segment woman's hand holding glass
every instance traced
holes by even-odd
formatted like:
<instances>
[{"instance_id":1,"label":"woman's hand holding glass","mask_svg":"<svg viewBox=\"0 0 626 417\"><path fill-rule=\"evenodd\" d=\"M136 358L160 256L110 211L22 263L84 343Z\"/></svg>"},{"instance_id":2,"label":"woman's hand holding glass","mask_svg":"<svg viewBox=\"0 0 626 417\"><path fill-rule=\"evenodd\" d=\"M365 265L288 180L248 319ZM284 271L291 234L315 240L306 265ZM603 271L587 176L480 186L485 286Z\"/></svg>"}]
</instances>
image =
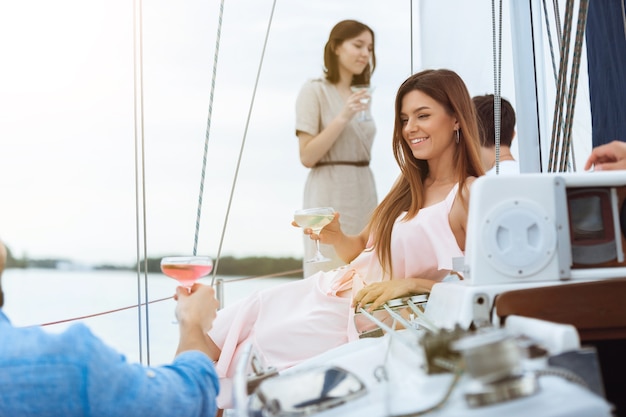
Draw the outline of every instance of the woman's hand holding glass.
<instances>
[{"instance_id":1,"label":"woman's hand holding glass","mask_svg":"<svg viewBox=\"0 0 626 417\"><path fill-rule=\"evenodd\" d=\"M313 240L319 241L320 243L325 244L334 245L340 237L342 233L339 221L339 213L335 212L332 220L317 234L312 228L303 228L303 233L308 236ZM291 224L297 227L301 227L294 220Z\"/></svg>"},{"instance_id":2,"label":"woman's hand holding glass","mask_svg":"<svg viewBox=\"0 0 626 417\"><path fill-rule=\"evenodd\" d=\"M316 253L314 257L305 261L309 263L326 262L331 260L321 253L320 246L319 235L324 228L335 220L336 214L335 210L331 207L318 207L314 208L295 210L294 216L293 225L303 228L304 233L311 235L315 234L319 239L314 239L316 242Z\"/></svg>"},{"instance_id":3,"label":"woman's hand holding glass","mask_svg":"<svg viewBox=\"0 0 626 417\"><path fill-rule=\"evenodd\" d=\"M338 115L346 120L352 120L356 116L357 120L361 121L361 117L365 114L367 116L366 110L367 111L369 107L370 93L367 89L351 89L352 93L347 99L340 115Z\"/></svg>"},{"instance_id":4,"label":"woman's hand holding glass","mask_svg":"<svg viewBox=\"0 0 626 417\"><path fill-rule=\"evenodd\" d=\"M369 104L374 87L367 84L361 85L355 85L351 86L351 90L358 95L358 100L361 106L361 110L359 115L357 119L360 122L372 120L372 119L367 110L369 109Z\"/></svg>"}]
</instances>

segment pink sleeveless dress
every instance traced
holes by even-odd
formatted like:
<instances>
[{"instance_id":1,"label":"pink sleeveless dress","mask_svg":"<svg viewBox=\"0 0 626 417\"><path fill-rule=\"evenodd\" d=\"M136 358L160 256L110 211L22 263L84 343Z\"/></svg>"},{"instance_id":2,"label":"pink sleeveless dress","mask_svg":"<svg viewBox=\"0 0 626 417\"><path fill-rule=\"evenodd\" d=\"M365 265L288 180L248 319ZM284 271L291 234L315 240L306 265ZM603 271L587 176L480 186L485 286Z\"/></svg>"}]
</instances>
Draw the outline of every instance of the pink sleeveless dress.
<instances>
[{"instance_id":1,"label":"pink sleeveless dress","mask_svg":"<svg viewBox=\"0 0 626 417\"><path fill-rule=\"evenodd\" d=\"M268 365L280 371L336 347L358 338L353 321L352 297L339 297L336 293L352 288L352 295L368 283L391 279L383 273L375 251L366 249L348 265L328 272L319 272L305 279L291 282L257 292L246 299L220 310L208 336L223 350L215 366L221 379L233 377L239 353L248 342L252 343L255 352ZM440 281L452 270L452 259L463 255L449 224L448 216L459 187L455 185L443 201L421 209L413 219L403 220L404 214L397 219L393 229L391 249L394 279L408 279L416 277ZM220 392L220 405L223 409L230 402Z\"/></svg>"}]
</instances>

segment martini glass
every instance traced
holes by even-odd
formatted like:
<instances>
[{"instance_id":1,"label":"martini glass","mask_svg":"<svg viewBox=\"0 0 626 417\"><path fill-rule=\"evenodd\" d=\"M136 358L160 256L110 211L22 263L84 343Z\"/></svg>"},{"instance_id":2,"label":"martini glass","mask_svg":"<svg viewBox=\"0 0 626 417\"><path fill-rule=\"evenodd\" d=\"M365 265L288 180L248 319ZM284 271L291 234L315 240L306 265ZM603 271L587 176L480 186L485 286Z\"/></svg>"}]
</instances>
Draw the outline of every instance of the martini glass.
<instances>
[{"instance_id":1,"label":"martini glass","mask_svg":"<svg viewBox=\"0 0 626 417\"><path fill-rule=\"evenodd\" d=\"M195 282L200 278L207 275L212 271L213 265L211 258L204 256L174 256L172 257L166 257L162 258L160 265L162 272L167 276L176 280L189 291Z\"/></svg>"},{"instance_id":2,"label":"martini glass","mask_svg":"<svg viewBox=\"0 0 626 417\"><path fill-rule=\"evenodd\" d=\"M316 208L302 209L294 211L294 221L300 228L311 228L318 236L322 229L334 219L335 210L331 207L318 207ZM316 240L316 253L314 257L304 262L311 263L326 262L331 260L323 255L320 250L320 244L319 240Z\"/></svg>"},{"instance_id":3,"label":"martini glass","mask_svg":"<svg viewBox=\"0 0 626 417\"><path fill-rule=\"evenodd\" d=\"M354 93L362 91L367 91L367 95L366 95L360 99L360 104L368 104L370 100L370 96L374 89L375 88L371 86L366 84L359 85L351 85L351 89ZM366 110L362 110L356 120L360 122L366 121L373 120L369 114Z\"/></svg>"}]
</instances>

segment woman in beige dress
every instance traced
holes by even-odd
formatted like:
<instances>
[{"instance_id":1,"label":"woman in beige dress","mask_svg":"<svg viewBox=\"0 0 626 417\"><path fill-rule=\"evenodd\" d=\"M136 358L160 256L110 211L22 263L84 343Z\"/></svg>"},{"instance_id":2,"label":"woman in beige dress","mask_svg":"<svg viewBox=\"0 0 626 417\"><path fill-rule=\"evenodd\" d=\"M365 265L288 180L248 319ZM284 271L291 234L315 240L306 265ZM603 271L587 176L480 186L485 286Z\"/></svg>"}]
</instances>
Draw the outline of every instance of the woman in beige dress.
<instances>
[{"instance_id":1,"label":"woman in beige dress","mask_svg":"<svg viewBox=\"0 0 626 417\"><path fill-rule=\"evenodd\" d=\"M345 20L336 24L330 34L324 50L324 77L307 81L301 89L296 102L296 134L299 139L300 160L305 167L311 168L305 186L303 202L303 208L322 207L332 207L341 214L342 228L348 234L358 234L365 226L378 202L373 174L369 166L376 128L373 119L362 121L356 116L362 111L369 111L369 103L363 104L360 99L370 96L367 91L353 92L350 86L368 84L376 63L374 48L374 32L365 24L352 20ZM305 277L321 270L327 271L344 264L330 245L321 245L321 252L332 261L321 263L303 263ZM315 253L315 243L304 235L304 260L310 259Z\"/></svg>"}]
</instances>

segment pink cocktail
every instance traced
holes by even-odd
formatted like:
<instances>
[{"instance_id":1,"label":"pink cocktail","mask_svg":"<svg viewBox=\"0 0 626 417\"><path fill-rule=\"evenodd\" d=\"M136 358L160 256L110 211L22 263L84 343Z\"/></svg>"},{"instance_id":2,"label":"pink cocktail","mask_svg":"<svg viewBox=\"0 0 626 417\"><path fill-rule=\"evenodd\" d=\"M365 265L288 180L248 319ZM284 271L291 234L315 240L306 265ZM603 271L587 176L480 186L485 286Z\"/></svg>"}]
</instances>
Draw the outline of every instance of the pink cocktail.
<instances>
[{"instance_id":1,"label":"pink cocktail","mask_svg":"<svg viewBox=\"0 0 626 417\"><path fill-rule=\"evenodd\" d=\"M164 274L178 281L184 287L189 288L200 278L207 275L212 271L213 265L212 261L209 257L203 256L181 256L179 257L166 257L161 259L161 269Z\"/></svg>"}]
</instances>

